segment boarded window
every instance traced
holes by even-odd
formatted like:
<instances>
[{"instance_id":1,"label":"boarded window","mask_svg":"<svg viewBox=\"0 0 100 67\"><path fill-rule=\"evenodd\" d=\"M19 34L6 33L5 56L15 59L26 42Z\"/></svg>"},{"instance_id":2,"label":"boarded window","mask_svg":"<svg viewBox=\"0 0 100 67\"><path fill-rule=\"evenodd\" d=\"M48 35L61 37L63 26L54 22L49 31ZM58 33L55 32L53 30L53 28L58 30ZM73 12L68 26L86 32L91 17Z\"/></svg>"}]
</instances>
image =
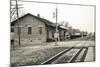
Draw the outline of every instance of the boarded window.
<instances>
[{"instance_id":1,"label":"boarded window","mask_svg":"<svg viewBox=\"0 0 100 67\"><path fill-rule=\"evenodd\" d=\"M28 27L28 34L32 34L32 27Z\"/></svg>"},{"instance_id":2,"label":"boarded window","mask_svg":"<svg viewBox=\"0 0 100 67\"><path fill-rule=\"evenodd\" d=\"M39 27L39 34L42 34L42 27Z\"/></svg>"}]
</instances>

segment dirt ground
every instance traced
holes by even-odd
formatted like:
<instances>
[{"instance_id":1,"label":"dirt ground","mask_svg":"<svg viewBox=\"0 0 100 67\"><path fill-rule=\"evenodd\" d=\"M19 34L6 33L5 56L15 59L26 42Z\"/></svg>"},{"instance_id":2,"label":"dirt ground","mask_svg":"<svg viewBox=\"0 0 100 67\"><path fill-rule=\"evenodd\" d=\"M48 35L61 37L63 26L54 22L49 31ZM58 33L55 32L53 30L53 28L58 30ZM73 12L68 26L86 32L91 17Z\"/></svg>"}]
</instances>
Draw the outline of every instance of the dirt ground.
<instances>
[{"instance_id":1,"label":"dirt ground","mask_svg":"<svg viewBox=\"0 0 100 67\"><path fill-rule=\"evenodd\" d=\"M63 50L69 48L67 47L72 47L72 46L76 47L85 46L94 46L95 44L95 42L93 41L62 41L64 42L58 42L56 47L55 45L55 42L45 43L41 45L33 46L21 47L11 51L11 64L16 65L30 65L31 64L35 65L39 64L53 56Z\"/></svg>"}]
</instances>

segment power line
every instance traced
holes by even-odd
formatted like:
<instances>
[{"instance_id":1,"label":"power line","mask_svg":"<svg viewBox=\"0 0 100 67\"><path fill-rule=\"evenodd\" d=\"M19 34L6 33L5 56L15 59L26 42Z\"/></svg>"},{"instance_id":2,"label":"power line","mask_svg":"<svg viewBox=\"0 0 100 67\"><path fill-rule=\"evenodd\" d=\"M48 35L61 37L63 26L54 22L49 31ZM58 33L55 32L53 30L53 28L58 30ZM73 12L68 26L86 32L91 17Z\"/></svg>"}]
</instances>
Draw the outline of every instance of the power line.
<instances>
[{"instance_id":1,"label":"power line","mask_svg":"<svg viewBox=\"0 0 100 67\"><path fill-rule=\"evenodd\" d=\"M14 15L16 14L17 11L17 9L16 9L16 0L14 0L14 2L12 2L12 0L10 1L10 20L13 20L14 18L18 17ZM18 9L24 8L24 7L20 7L23 6L23 4L19 4L17 3L17 7L18 7ZM18 1L18 0L17 0ZM19 10L18 10L19 11Z\"/></svg>"},{"instance_id":2,"label":"power line","mask_svg":"<svg viewBox=\"0 0 100 67\"><path fill-rule=\"evenodd\" d=\"M11 4L11 6L16 6L16 4ZM23 4L18 4L18 6L23 6Z\"/></svg>"},{"instance_id":3,"label":"power line","mask_svg":"<svg viewBox=\"0 0 100 67\"><path fill-rule=\"evenodd\" d=\"M65 3L60 3L52 2L48 2L38 1L34 1L22 0L18 0L18 2L30 2L39 3L43 3L54 4L58 4L67 5L71 5L84 6L94 6L96 5L91 5L81 4L77 4ZM10 1L14 1L16 0L12 0Z\"/></svg>"},{"instance_id":4,"label":"power line","mask_svg":"<svg viewBox=\"0 0 100 67\"><path fill-rule=\"evenodd\" d=\"M16 9L16 7L12 8L10 9ZM18 7L18 9L22 8L24 7Z\"/></svg>"},{"instance_id":5,"label":"power line","mask_svg":"<svg viewBox=\"0 0 100 67\"><path fill-rule=\"evenodd\" d=\"M10 17L12 18L16 11L17 10L13 10L11 13L11 16Z\"/></svg>"}]
</instances>

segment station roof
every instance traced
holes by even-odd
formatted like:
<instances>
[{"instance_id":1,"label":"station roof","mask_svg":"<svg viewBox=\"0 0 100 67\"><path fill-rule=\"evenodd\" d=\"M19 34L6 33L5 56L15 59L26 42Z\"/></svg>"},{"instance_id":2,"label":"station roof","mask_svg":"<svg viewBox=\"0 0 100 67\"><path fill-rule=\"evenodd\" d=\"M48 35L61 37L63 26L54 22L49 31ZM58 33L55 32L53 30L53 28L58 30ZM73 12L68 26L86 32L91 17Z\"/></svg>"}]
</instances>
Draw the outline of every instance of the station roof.
<instances>
[{"instance_id":1,"label":"station roof","mask_svg":"<svg viewBox=\"0 0 100 67\"><path fill-rule=\"evenodd\" d=\"M30 15L35 18L41 21L42 22L43 22L48 26L56 27L56 24L46 19L33 15L29 13L28 13L24 15L20 17L19 16L19 20L29 15ZM17 21L17 19L11 22L11 26L13 26ZM66 29L61 27L57 27L65 30L68 30Z\"/></svg>"}]
</instances>

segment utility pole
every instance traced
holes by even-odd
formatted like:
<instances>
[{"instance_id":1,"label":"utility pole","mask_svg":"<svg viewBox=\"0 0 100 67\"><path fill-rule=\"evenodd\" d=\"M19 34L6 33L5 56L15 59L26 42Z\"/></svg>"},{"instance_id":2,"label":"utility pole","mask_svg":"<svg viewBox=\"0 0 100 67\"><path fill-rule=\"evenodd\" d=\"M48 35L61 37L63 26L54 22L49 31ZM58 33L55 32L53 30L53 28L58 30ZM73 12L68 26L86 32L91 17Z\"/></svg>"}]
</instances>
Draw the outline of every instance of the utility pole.
<instances>
[{"instance_id":1,"label":"utility pole","mask_svg":"<svg viewBox=\"0 0 100 67\"><path fill-rule=\"evenodd\" d=\"M58 12L57 3L56 6L56 28L55 39L55 44L57 47L58 43L58 23L57 25L58 19Z\"/></svg>"},{"instance_id":2,"label":"utility pole","mask_svg":"<svg viewBox=\"0 0 100 67\"><path fill-rule=\"evenodd\" d=\"M20 38L20 32L19 21L19 17L18 8L18 4L17 0L16 1L16 13L17 17L18 29L18 41L19 39L18 43L19 47L21 45Z\"/></svg>"}]
</instances>

